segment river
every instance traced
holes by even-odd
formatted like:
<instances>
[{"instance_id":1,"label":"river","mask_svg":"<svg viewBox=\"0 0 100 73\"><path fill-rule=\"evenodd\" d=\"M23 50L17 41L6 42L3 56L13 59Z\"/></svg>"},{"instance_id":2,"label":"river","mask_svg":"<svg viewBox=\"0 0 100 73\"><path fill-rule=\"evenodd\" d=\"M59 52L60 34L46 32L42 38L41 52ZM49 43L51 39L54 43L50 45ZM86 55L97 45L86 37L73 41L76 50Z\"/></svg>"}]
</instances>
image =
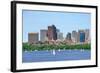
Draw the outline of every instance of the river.
<instances>
[{"instance_id":1,"label":"river","mask_svg":"<svg viewBox=\"0 0 100 73\"><path fill-rule=\"evenodd\" d=\"M63 61L67 60L65 61L70 60L84 60L91 59L91 50L53 50L49 51L46 50L42 51L23 51L22 56L22 61L23 63L27 63L30 62L28 63L33 62L41 62L54 61Z\"/></svg>"}]
</instances>

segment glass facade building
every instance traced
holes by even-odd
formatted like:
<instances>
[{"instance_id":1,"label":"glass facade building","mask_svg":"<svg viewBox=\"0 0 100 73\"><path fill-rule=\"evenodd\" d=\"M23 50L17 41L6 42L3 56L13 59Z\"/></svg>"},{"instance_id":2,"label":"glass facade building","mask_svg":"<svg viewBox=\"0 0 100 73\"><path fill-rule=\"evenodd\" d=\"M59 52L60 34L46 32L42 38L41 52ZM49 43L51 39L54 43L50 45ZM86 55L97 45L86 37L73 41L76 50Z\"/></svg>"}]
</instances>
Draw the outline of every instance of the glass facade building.
<instances>
[{"instance_id":1,"label":"glass facade building","mask_svg":"<svg viewBox=\"0 0 100 73\"><path fill-rule=\"evenodd\" d=\"M85 42L85 33L84 32L80 32L80 42Z\"/></svg>"},{"instance_id":2,"label":"glass facade building","mask_svg":"<svg viewBox=\"0 0 100 73\"><path fill-rule=\"evenodd\" d=\"M68 33L66 38L67 40L71 40L71 33Z\"/></svg>"}]
</instances>

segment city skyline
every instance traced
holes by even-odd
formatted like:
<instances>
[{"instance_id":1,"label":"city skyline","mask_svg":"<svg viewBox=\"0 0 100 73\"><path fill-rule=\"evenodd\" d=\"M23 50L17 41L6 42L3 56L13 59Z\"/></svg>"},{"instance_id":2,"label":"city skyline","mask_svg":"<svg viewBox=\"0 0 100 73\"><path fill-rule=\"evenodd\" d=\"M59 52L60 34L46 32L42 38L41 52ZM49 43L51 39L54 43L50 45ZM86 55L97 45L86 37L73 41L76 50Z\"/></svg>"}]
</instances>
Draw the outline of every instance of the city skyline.
<instances>
[{"instance_id":1,"label":"city skyline","mask_svg":"<svg viewBox=\"0 0 100 73\"><path fill-rule=\"evenodd\" d=\"M90 29L91 23L90 24L91 20L90 22L91 15L87 13L77 13L65 12L67 13L63 12L51 12L35 11L28 11L24 10L23 13L23 42L27 42L28 34L30 32L38 32L40 34L40 29L47 29L48 26L54 24L57 28L58 29L63 33L64 37L66 37L66 35L68 32L72 32L73 30L77 31L81 29ZM79 21L80 17L82 20ZM40 35L39 36L39 41L40 39Z\"/></svg>"},{"instance_id":2,"label":"city skyline","mask_svg":"<svg viewBox=\"0 0 100 73\"><path fill-rule=\"evenodd\" d=\"M59 32L61 33L60 30L57 29L55 25L50 25L52 26L48 26L48 29L40 29L40 33L39 35L39 32L29 32L28 35L28 43L31 43L29 44L34 43L39 43L40 40L40 42L51 41L57 41L55 40L60 41L66 41L72 43L84 43L85 42L90 43L91 38L90 37L90 30L88 29L82 29L77 31L73 30L73 31L67 33L65 38L62 39L63 35L60 35L60 38L59 35L58 31ZM40 37L38 36L40 35Z\"/></svg>"}]
</instances>

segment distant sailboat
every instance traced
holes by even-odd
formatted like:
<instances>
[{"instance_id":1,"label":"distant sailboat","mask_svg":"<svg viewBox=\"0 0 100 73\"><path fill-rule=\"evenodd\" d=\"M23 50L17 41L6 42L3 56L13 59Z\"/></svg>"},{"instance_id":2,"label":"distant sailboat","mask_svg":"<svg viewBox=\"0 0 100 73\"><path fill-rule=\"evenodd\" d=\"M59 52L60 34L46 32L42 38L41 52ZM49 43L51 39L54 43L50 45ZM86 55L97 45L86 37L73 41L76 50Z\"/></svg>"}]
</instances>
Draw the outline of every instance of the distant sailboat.
<instances>
[{"instance_id":1,"label":"distant sailboat","mask_svg":"<svg viewBox=\"0 0 100 73\"><path fill-rule=\"evenodd\" d=\"M52 51L53 55L57 54L56 53L55 50Z\"/></svg>"},{"instance_id":2,"label":"distant sailboat","mask_svg":"<svg viewBox=\"0 0 100 73\"><path fill-rule=\"evenodd\" d=\"M59 49L58 51L60 52L62 50Z\"/></svg>"},{"instance_id":3,"label":"distant sailboat","mask_svg":"<svg viewBox=\"0 0 100 73\"><path fill-rule=\"evenodd\" d=\"M84 52L84 49L81 49L81 52Z\"/></svg>"},{"instance_id":4,"label":"distant sailboat","mask_svg":"<svg viewBox=\"0 0 100 73\"><path fill-rule=\"evenodd\" d=\"M37 51L39 50L34 50Z\"/></svg>"}]
</instances>

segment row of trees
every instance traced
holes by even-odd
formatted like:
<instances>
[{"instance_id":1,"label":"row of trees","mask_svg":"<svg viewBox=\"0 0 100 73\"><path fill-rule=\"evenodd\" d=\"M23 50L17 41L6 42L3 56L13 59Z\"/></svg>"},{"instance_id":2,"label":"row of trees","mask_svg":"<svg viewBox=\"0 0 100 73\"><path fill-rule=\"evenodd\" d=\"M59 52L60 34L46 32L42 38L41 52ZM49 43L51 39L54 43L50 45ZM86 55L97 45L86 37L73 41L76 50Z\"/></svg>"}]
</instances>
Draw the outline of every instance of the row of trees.
<instances>
[{"instance_id":1,"label":"row of trees","mask_svg":"<svg viewBox=\"0 0 100 73\"><path fill-rule=\"evenodd\" d=\"M59 45L51 44L53 45L47 44L33 44L23 43L23 51L27 50L25 51L30 51L39 50L37 51L44 50L55 50L53 49L58 50L58 49L62 50L66 50L71 49L71 50L74 49L83 49L90 50L91 49L91 45L89 44L83 44L71 45L63 44Z\"/></svg>"}]
</instances>

